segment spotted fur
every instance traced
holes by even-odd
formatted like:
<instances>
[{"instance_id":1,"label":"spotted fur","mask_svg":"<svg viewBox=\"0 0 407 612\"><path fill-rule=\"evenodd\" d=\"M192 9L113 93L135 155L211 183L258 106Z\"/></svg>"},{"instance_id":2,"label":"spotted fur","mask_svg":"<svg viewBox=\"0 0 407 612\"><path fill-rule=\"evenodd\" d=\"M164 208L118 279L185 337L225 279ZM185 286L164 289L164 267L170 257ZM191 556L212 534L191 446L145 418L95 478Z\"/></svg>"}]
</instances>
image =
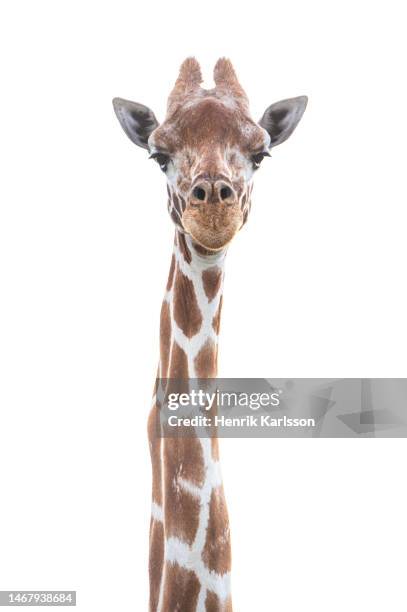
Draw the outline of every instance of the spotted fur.
<instances>
[{"instance_id":1,"label":"spotted fur","mask_svg":"<svg viewBox=\"0 0 407 612\"><path fill-rule=\"evenodd\" d=\"M211 439L201 439L191 430L191 436L180 438L160 437L160 432L150 424L149 435L153 466L153 501L152 522L163 524L163 530L151 528L150 547L150 583L151 587L150 612L171 612L176 609L167 605L179 605L179 611L231 610L230 575L230 562L231 556L228 519L221 478L217 448ZM215 377L216 367L220 307L222 296L225 250L202 257L190 237L177 232L167 288L163 303L160 334L161 356L161 373L174 379L167 382L171 391L190 377ZM154 398L152 413L157 425L159 415ZM157 568L161 568L160 590L157 597ZM161 485L161 496L156 492Z\"/></svg>"}]
</instances>

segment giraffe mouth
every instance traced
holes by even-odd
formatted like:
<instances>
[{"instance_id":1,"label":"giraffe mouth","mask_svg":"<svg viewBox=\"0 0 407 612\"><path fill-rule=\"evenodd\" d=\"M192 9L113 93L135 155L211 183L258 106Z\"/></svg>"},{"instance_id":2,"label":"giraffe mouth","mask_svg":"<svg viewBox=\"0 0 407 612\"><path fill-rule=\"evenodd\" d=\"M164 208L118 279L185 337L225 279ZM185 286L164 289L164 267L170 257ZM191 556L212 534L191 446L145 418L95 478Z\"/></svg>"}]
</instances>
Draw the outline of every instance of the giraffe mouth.
<instances>
[{"instance_id":1,"label":"giraffe mouth","mask_svg":"<svg viewBox=\"0 0 407 612\"><path fill-rule=\"evenodd\" d=\"M193 233L189 232L188 232L193 241L205 249L212 252L218 252L222 250L230 243L233 238L233 237L227 242L219 246L209 246L205 241L205 243L194 235Z\"/></svg>"},{"instance_id":2,"label":"giraffe mouth","mask_svg":"<svg viewBox=\"0 0 407 612\"><path fill-rule=\"evenodd\" d=\"M215 252L223 249L230 243L242 225L242 216L239 210L236 214L228 215L209 215L205 216L187 209L182 218L182 223L185 230L191 237L196 242L202 247Z\"/></svg>"}]
</instances>

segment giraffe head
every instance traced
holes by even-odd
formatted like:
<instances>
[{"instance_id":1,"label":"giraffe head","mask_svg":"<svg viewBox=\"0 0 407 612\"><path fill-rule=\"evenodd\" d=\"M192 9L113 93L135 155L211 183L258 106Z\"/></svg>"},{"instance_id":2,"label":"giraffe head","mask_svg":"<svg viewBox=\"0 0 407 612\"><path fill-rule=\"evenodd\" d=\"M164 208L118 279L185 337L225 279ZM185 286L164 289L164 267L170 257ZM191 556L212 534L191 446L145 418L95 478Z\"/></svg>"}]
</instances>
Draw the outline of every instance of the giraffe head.
<instances>
[{"instance_id":1,"label":"giraffe head","mask_svg":"<svg viewBox=\"0 0 407 612\"><path fill-rule=\"evenodd\" d=\"M198 245L210 251L216 251L225 247L247 220L251 204L252 178L264 158L270 155L269 150L288 138L300 120L307 104L307 98L302 96L277 102L268 107L257 124L251 117L247 97L237 78L231 62L223 58L218 60L214 69L215 88L208 90L201 87L202 78L199 63L193 58L188 58L182 63L178 78L168 100L167 115L163 123L159 124L153 112L146 106L118 98L113 101L114 109L124 131L133 142L149 151L151 159L155 160L167 179L168 207L172 219L180 231L189 235Z\"/></svg>"}]
</instances>

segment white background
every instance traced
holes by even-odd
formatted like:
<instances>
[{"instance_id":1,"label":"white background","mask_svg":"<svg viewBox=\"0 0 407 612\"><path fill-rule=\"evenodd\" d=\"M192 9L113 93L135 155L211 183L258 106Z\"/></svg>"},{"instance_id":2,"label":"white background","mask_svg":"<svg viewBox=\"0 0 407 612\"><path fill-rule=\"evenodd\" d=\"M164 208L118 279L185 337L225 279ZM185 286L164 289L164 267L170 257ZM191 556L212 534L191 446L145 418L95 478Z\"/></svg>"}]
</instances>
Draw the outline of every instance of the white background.
<instances>
[{"instance_id":1,"label":"white background","mask_svg":"<svg viewBox=\"0 0 407 612\"><path fill-rule=\"evenodd\" d=\"M401 1L180 2L3 0L0 19L1 85L0 141L1 149L1 248L0 589L77 589L80 612L142 611L147 609L147 547L150 500L150 468L145 429L158 352L158 316L170 258L173 230L167 214L164 177L143 151L130 144L113 114L111 98L118 95L148 104L160 120L181 60L192 53L200 60L208 83L217 57L229 55L250 98L254 117L259 118L268 104L285 97L308 94L309 106L293 137L274 152L257 175L251 219L229 250L220 351L220 376L286 377L406 376L406 218L405 151L406 144L405 29ZM224 477L231 518L234 556L233 593L236 612L252 610L288 612L406 612L405 576L406 525L405 470L407 451L405 440L233 440L223 444Z\"/></svg>"}]
</instances>

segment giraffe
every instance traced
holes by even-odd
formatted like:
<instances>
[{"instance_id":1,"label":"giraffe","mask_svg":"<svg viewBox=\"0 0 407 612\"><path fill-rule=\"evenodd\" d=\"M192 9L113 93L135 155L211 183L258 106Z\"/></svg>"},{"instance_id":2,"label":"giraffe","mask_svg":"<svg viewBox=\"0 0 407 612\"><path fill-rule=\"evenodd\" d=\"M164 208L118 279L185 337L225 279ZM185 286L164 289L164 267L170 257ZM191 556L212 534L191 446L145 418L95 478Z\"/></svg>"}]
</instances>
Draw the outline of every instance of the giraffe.
<instances>
[{"instance_id":1,"label":"giraffe","mask_svg":"<svg viewBox=\"0 0 407 612\"><path fill-rule=\"evenodd\" d=\"M161 384L167 394L172 383L188 388L188 379L215 378L217 373L218 338L222 303L225 257L229 243L246 222L250 211L253 176L270 149L288 138L302 117L307 103L305 95L281 101L268 107L258 123L251 119L248 100L229 59L218 59L214 69L215 88L203 89L200 66L195 58L187 58L182 64L174 87L168 98L166 118L161 125L147 106L119 98L113 100L114 110L124 131L133 143L146 149L166 176L169 214L175 226L175 237L168 280L160 314L160 356L154 396L148 422L148 430L152 469L152 509L150 525L150 612L232 612L230 580L231 564L230 530L219 462L218 439L198 437L192 428L189 437L165 437L159 420L161 407L158 391Z\"/></svg>"}]
</instances>

